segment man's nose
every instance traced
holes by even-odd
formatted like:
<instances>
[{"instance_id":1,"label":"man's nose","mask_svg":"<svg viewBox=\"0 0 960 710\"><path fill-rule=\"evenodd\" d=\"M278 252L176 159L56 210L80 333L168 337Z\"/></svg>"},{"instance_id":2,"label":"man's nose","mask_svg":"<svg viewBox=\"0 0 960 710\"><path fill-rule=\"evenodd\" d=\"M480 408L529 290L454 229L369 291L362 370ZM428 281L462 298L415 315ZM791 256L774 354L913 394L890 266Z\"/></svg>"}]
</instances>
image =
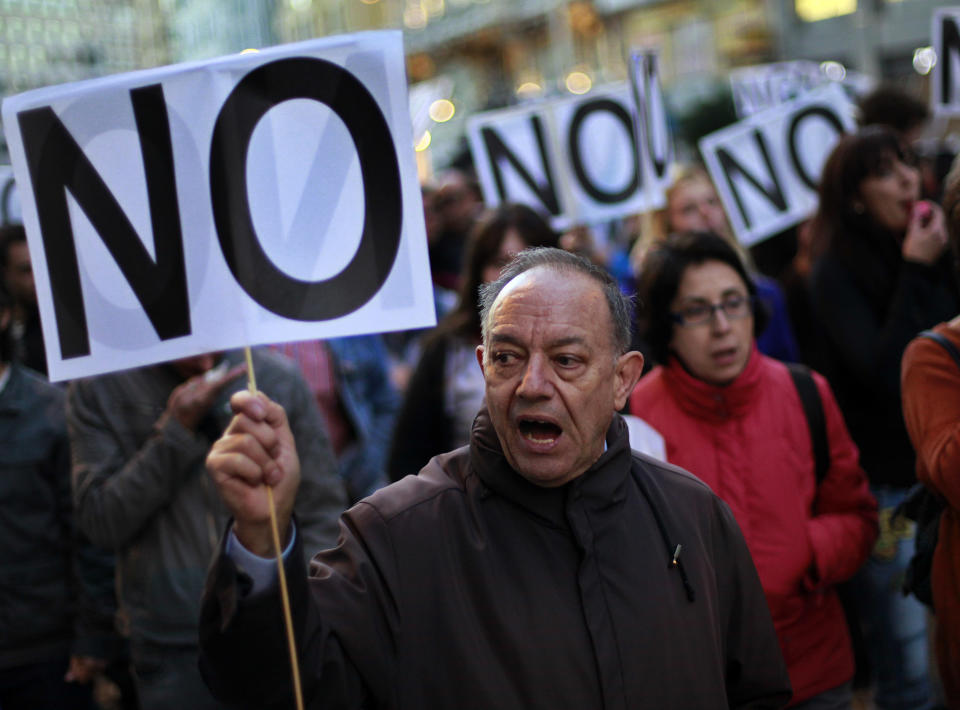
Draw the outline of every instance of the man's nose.
<instances>
[{"instance_id":1,"label":"man's nose","mask_svg":"<svg viewBox=\"0 0 960 710\"><path fill-rule=\"evenodd\" d=\"M550 396L551 385L549 379L548 364L544 355L534 355L529 360L517 391L518 396L525 399L541 399Z\"/></svg>"}]
</instances>

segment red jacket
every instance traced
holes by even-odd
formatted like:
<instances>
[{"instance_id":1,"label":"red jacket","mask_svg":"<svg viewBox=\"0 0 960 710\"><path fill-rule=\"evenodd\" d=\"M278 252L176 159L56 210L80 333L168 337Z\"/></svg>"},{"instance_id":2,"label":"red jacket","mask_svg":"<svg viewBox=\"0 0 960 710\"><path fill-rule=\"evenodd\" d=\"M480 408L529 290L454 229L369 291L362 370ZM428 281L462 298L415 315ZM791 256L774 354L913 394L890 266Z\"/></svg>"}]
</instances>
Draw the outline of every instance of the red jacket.
<instances>
[{"instance_id":1,"label":"red jacket","mask_svg":"<svg viewBox=\"0 0 960 710\"><path fill-rule=\"evenodd\" d=\"M822 376L814 375L824 408L831 464L825 479L817 489L811 439L801 402L786 366L761 354L754 348L746 369L727 387L712 386L690 375L675 358L640 380L630 399L630 412L642 417L664 436L668 461L684 468L701 478L729 505L741 527L761 579L794 690L793 704L851 680L855 668L844 614L833 585L850 578L867 557L877 536L876 505L858 462L858 452L849 435L830 388Z\"/></svg>"}]
</instances>

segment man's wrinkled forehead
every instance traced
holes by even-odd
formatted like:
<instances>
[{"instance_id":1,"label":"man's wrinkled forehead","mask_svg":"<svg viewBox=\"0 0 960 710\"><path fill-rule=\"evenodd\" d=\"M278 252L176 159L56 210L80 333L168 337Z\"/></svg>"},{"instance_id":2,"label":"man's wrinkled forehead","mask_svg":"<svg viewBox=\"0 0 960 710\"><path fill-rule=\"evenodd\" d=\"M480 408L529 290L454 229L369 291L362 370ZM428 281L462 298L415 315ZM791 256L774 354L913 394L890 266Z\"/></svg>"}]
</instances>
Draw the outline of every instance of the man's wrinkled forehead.
<instances>
[{"instance_id":1,"label":"man's wrinkled forehead","mask_svg":"<svg viewBox=\"0 0 960 710\"><path fill-rule=\"evenodd\" d=\"M519 274L504 285L491 306L487 319L487 336L498 327L498 317L502 315L504 303L510 300L525 300L531 297L535 300L546 299L550 305L543 314L544 325L548 325L554 315L561 320L569 319L571 299L575 300L578 314L592 325L600 321L609 329L609 310L600 285L588 275L574 270L556 268L551 264L536 266ZM598 307L603 313L595 311Z\"/></svg>"}]
</instances>

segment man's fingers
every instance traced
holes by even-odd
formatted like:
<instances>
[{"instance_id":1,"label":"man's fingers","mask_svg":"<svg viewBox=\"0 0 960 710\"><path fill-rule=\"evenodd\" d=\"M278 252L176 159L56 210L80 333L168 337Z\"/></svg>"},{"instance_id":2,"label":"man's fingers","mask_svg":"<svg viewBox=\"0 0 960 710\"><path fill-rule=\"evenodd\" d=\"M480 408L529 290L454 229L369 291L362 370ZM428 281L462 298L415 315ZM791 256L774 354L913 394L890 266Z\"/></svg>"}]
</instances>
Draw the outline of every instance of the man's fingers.
<instances>
[{"instance_id":1,"label":"man's fingers","mask_svg":"<svg viewBox=\"0 0 960 710\"><path fill-rule=\"evenodd\" d=\"M235 414L244 416L256 422L264 422L273 428L281 431L290 432L285 411L282 406L273 401L262 392L252 393L248 391L242 391L234 394L230 400L230 404Z\"/></svg>"},{"instance_id":2,"label":"man's fingers","mask_svg":"<svg viewBox=\"0 0 960 710\"><path fill-rule=\"evenodd\" d=\"M285 411L281 406L260 393L266 403L265 421L275 428L282 429L287 427L287 419Z\"/></svg>"},{"instance_id":3,"label":"man's fingers","mask_svg":"<svg viewBox=\"0 0 960 710\"><path fill-rule=\"evenodd\" d=\"M260 392L252 393L246 390L242 390L235 393L231 396L230 401L231 408L236 415L243 415L254 421L262 421L266 418L268 398Z\"/></svg>"},{"instance_id":4,"label":"man's fingers","mask_svg":"<svg viewBox=\"0 0 960 710\"><path fill-rule=\"evenodd\" d=\"M259 470L271 470L278 465L270 449L264 447L256 437L248 433L238 433L227 435L215 444L211 454L222 455L228 465L239 457L248 461ZM214 458L214 464L218 460Z\"/></svg>"}]
</instances>

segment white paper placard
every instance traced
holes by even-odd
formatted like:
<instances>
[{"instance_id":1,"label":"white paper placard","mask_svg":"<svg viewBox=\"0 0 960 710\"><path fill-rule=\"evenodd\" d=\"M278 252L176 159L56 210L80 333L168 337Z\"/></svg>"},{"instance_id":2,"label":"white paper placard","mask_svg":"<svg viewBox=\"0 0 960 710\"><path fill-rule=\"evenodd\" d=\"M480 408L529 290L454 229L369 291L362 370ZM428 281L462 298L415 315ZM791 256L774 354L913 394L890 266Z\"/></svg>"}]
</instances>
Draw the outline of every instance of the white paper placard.
<instances>
[{"instance_id":1,"label":"white paper placard","mask_svg":"<svg viewBox=\"0 0 960 710\"><path fill-rule=\"evenodd\" d=\"M477 114L468 123L469 141L486 203L492 205L513 201L528 204L549 216L555 228L562 228L577 223L594 223L662 206L671 153L670 133L656 71L656 55L650 52L636 60L638 68L633 75L640 86L623 83L607 85L580 96L551 99L520 107ZM643 109L638 120L634 96L641 98Z\"/></svg>"},{"instance_id":2,"label":"white paper placard","mask_svg":"<svg viewBox=\"0 0 960 710\"><path fill-rule=\"evenodd\" d=\"M932 44L937 59L930 76L931 102L933 110L938 116L951 117L960 116L960 7L937 8L933 13L931 30Z\"/></svg>"},{"instance_id":3,"label":"white paper placard","mask_svg":"<svg viewBox=\"0 0 960 710\"><path fill-rule=\"evenodd\" d=\"M414 161L401 32L359 33L33 91L5 100L3 117L32 257L51 379L68 379L241 346L422 327L435 323L421 199Z\"/></svg>"},{"instance_id":4,"label":"white paper placard","mask_svg":"<svg viewBox=\"0 0 960 710\"><path fill-rule=\"evenodd\" d=\"M22 223L22 215L12 167L7 165L0 165L0 225L14 223Z\"/></svg>"},{"instance_id":5,"label":"white paper placard","mask_svg":"<svg viewBox=\"0 0 960 710\"><path fill-rule=\"evenodd\" d=\"M854 106L839 85L832 84L807 93L793 101L754 115L703 138L699 144L706 166L717 189L737 238L747 247L801 222L817 207L816 186L824 163L841 135L855 129Z\"/></svg>"}]
</instances>

